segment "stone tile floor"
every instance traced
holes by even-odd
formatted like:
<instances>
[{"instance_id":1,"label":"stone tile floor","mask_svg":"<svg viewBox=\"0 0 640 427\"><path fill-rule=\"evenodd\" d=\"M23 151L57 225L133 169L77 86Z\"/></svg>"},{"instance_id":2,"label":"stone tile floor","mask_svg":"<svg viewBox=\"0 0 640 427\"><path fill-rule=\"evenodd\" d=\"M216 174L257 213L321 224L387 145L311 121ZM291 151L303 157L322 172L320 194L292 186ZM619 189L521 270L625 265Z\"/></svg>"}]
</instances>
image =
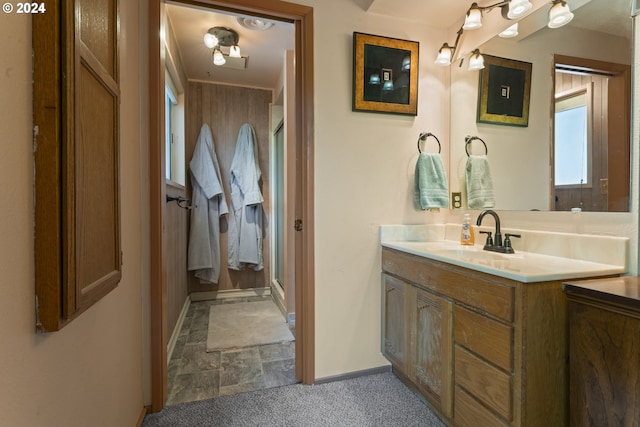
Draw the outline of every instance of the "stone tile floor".
<instances>
[{"instance_id":1,"label":"stone tile floor","mask_svg":"<svg viewBox=\"0 0 640 427\"><path fill-rule=\"evenodd\" d=\"M294 342L260 346L207 353L206 345L210 305L271 300L271 296L265 297L240 298L195 302L191 302L169 363L168 372L168 399L166 405L170 406L182 403L296 383L294 359ZM292 324L289 329L294 333Z\"/></svg>"}]
</instances>

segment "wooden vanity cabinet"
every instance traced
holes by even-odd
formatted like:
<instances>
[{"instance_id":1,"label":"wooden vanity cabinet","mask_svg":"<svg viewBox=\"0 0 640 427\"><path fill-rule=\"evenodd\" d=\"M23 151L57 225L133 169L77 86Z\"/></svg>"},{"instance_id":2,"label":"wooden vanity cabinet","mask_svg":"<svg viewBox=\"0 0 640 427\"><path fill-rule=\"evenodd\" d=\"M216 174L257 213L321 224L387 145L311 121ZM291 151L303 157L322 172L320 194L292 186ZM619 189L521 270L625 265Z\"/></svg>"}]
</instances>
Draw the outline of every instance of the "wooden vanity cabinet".
<instances>
[{"instance_id":1,"label":"wooden vanity cabinet","mask_svg":"<svg viewBox=\"0 0 640 427\"><path fill-rule=\"evenodd\" d=\"M383 281L383 352L401 378L421 394L447 424L457 426L564 426L568 424L568 394L566 301L559 281L524 283L479 272L384 247L382 257ZM392 294L401 288L402 299L400 303ZM398 343L404 343L403 352L398 352Z\"/></svg>"},{"instance_id":2,"label":"wooden vanity cabinet","mask_svg":"<svg viewBox=\"0 0 640 427\"><path fill-rule=\"evenodd\" d=\"M564 283L564 289L569 301L570 339L570 425L575 427L590 426L640 426L640 278L635 276Z\"/></svg>"},{"instance_id":3,"label":"wooden vanity cabinet","mask_svg":"<svg viewBox=\"0 0 640 427\"><path fill-rule=\"evenodd\" d=\"M382 352L392 363L396 374L408 381L436 407L439 412L450 416L452 409L452 356L451 352L452 302L434 294L418 288L399 278L383 274L383 325Z\"/></svg>"}]
</instances>

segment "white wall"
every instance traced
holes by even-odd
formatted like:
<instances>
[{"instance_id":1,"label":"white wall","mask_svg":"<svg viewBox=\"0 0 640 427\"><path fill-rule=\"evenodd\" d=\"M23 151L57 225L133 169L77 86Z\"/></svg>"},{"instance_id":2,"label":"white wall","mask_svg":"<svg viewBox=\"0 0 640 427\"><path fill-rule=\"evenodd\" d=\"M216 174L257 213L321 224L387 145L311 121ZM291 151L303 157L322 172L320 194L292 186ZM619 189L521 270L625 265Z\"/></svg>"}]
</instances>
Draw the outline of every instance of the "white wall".
<instances>
[{"instance_id":1,"label":"white wall","mask_svg":"<svg viewBox=\"0 0 640 427\"><path fill-rule=\"evenodd\" d=\"M117 288L59 332L42 335L35 335L34 297L33 225L32 94L31 53L31 16L1 13L0 20L0 89L4 102L0 103L0 137L3 153L0 157L0 267L0 330L3 345L0 354L0 425L13 427L86 426L133 426L142 410L141 316L141 267L140 208L141 188L138 169L140 164L139 135L138 2L120 2L122 43L119 49L122 57L121 162L122 249L124 253L123 276Z\"/></svg>"},{"instance_id":2,"label":"white wall","mask_svg":"<svg viewBox=\"0 0 640 427\"><path fill-rule=\"evenodd\" d=\"M445 38L444 32L429 30L423 23L400 21L365 12L355 2L340 0L316 0L305 3L314 7L315 93L315 223L316 379L389 364L380 354L380 251L378 234L379 224L436 222L442 220L443 214L414 211L412 199L413 173L418 154L416 143L420 132L429 131L437 135L443 144L444 163L448 164L448 70L434 66L435 53ZM352 75L352 39L354 31L420 42L418 113L416 117L351 111Z\"/></svg>"}]
</instances>

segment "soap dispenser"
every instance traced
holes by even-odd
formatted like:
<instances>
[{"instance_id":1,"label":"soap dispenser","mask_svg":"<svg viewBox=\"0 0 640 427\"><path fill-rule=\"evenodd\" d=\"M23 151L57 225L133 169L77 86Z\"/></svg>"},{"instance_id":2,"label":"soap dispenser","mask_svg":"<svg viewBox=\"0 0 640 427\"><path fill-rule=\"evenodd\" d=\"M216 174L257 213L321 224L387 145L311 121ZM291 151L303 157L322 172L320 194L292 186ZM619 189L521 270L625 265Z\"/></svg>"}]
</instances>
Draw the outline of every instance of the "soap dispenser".
<instances>
[{"instance_id":1,"label":"soap dispenser","mask_svg":"<svg viewBox=\"0 0 640 427\"><path fill-rule=\"evenodd\" d=\"M464 221L462 227L460 241L462 245L474 245L474 230L472 224L471 226L471 221L470 214L464 214Z\"/></svg>"}]
</instances>

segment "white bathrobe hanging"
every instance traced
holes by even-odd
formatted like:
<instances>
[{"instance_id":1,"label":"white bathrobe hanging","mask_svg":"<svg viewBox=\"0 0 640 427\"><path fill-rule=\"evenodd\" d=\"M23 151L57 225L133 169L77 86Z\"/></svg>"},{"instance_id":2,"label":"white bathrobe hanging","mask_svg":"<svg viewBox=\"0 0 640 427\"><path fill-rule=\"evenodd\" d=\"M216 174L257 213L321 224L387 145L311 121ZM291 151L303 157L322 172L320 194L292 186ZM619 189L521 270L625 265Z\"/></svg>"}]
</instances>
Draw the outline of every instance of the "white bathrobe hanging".
<instances>
[{"instance_id":1,"label":"white bathrobe hanging","mask_svg":"<svg viewBox=\"0 0 640 427\"><path fill-rule=\"evenodd\" d=\"M208 125L204 124L201 129L190 164L192 187L192 206L188 252L188 270L195 271L195 276L203 282L218 283L220 268L220 217L228 213L228 207L226 203L221 179L220 170L214 147L212 134Z\"/></svg>"},{"instance_id":2,"label":"white bathrobe hanging","mask_svg":"<svg viewBox=\"0 0 640 427\"><path fill-rule=\"evenodd\" d=\"M256 271L263 269L262 249L263 217L262 205L263 199L260 189L259 182L261 177L254 131L250 124L245 124L240 127L234 156L231 165L231 212L229 220L228 243L228 268L238 270L243 269L247 264Z\"/></svg>"}]
</instances>

